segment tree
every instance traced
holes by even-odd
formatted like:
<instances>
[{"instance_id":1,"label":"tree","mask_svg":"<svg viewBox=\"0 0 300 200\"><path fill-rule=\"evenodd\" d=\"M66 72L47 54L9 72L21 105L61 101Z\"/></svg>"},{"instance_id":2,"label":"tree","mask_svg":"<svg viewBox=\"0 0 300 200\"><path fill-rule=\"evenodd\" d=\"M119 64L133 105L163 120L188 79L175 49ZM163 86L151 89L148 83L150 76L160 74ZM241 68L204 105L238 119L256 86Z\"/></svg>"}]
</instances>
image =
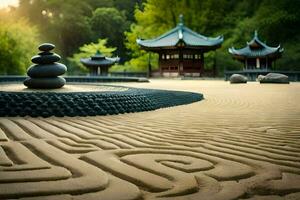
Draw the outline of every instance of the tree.
<instances>
[{"instance_id":1,"label":"tree","mask_svg":"<svg viewBox=\"0 0 300 200\"><path fill-rule=\"evenodd\" d=\"M114 0L114 7L115 7L119 10L123 12L128 20L132 22L134 21L134 11L136 7L141 7L142 3L145 0Z\"/></svg>"},{"instance_id":2,"label":"tree","mask_svg":"<svg viewBox=\"0 0 300 200\"><path fill-rule=\"evenodd\" d=\"M97 38L108 38L108 45L115 46L118 48L117 54L122 57L125 57L126 55L125 49L123 41L124 37L124 33L129 27L129 23L126 19L125 15L121 12L115 8L99 8L94 11L90 21L91 25L91 29L94 31L96 39Z\"/></svg>"},{"instance_id":3,"label":"tree","mask_svg":"<svg viewBox=\"0 0 300 200\"><path fill-rule=\"evenodd\" d=\"M135 4L141 0L88 0L84 1L80 0L55 0L40 1L34 0L20 0L19 6L17 9L19 16L28 18L30 22L36 25L39 29L43 40L50 42L55 43L62 56L69 56L73 54L79 46L89 42L96 41L100 38L108 38L108 44L119 47L117 53L123 57L127 56L124 44L124 31L129 29L130 22L126 18L128 15L132 20Z\"/></svg>"},{"instance_id":4,"label":"tree","mask_svg":"<svg viewBox=\"0 0 300 200\"><path fill-rule=\"evenodd\" d=\"M264 0L260 7L255 14L253 19L256 23L256 24L260 31L268 41L272 41L275 44L282 43L280 42L290 41L294 42L295 37L300 34L300 15L299 11L300 7L300 0Z\"/></svg>"},{"instance_id":5,"label":"tree","mask_svg":"<svg viewBox=\"0 0 300 200\"><path fill-rule=\"evenodd\" d=\"M26 73L26 69L31 65L31 57L36 54L37 50L38 43L38 33L36 27L32 27L27 21L22 19L17 21L9 20L4 21L0 19L0 74L5 75L22 75Z\"/></svg>"},{"instance_id":6,"label":"tree","mask_svg":"<svg viewBox=\"0 0 300 200\"><path fill-rule=\"evenodd\" d=\"M86 72L87 72L87 70L82 64L80 61L81 58L88 58L95 54L98 50L99 51L104 55L108 57L112 56L112 53L117 49L114 47L108 47L106 46L107 42L107 39L100 39L95 43L85 44L79 48L79 52L74 54L73 56L68 58L70 64L68 67L68 74L82 74Z\"/></svg>"},{"instance_id":7,"label":"tree","mask_svg":"<svg viewBox=\"0 0 300 200\"><path fill-rule=\"evenodd\" d=\"M40 30L42 39L49 42L56 44L58 50L62 50L61 51L62 56L68 56L72 55L79 46L87 42L92 42L92 34L89 23L88 18L92 13L92 8L85 1L77 0L64 0L63 2L59 0L38 1L26 0L20 0L20 4L18 10L19 16L23 17L27 17L31 23L35 24Z\"/></svg>"},{"instance_id":8,"label":"tree","mask_svg":"<svg viewBox=\"0 0 300 200\"><path fill-rule=\"evenodd\" d=\"M93 10L94 10L98 8L110 7L114 7L114 0L85 0L88 4L92 6Z\"/></svg>"},{"instance_id":9,"label":"tree","mask_svg":"<svg viewBox=\"0 0 300 200\"><path fill-rule=\"evenodd\" d=\"M127 60L130 56L125 49L124 40L124 32L129 29L131 21L127 20L127 15L130 20L133 20L133 11L136 5L140 5L143 0L88 0L84 1L80 0L47 0L42 1L32 0L20 0L19 5L17 9L18 17L24 17L28 18L29 22L37 26L41 34L41 40L47 42L53 43L57 46L56 51L61 54L63 58L70 56L76 52L76 49L86 43L95 42L100 38L108 38L108 44L118 48L116 54L121 56L121 62ZM64 58L61 62L67 62Z\"/></svg>"}]
</instances>

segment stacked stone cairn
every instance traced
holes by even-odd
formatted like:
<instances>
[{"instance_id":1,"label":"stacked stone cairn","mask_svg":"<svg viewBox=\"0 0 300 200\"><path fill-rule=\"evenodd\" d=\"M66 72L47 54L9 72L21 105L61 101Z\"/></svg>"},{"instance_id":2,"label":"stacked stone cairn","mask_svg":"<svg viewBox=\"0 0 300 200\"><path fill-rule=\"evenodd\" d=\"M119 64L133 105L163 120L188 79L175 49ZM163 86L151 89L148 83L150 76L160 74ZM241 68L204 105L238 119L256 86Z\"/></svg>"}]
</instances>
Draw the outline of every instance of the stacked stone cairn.
<instances>
[{"instance_id":1,"label":"stacked stone cairn","mask_svg":"<svg viewBox=\"0 0 300 200\"><path fill-rule=\"evenodd\" d=\"M27 73L29 77L24 81L24 85L28 87L28 88L43 89L53 89L60 88L64 86L66 82L64 78L60 77L59 76L64 74L67 70L66 66L60 63L57 63L61 58L58 54L50 52L55 48L55 45L48 43L43 43L45 44L41 44L38 48L41 52L37 55L32 57L31 61L36 64L30 66L30 67L27 72Z\"/></svg>"}]
</instances>

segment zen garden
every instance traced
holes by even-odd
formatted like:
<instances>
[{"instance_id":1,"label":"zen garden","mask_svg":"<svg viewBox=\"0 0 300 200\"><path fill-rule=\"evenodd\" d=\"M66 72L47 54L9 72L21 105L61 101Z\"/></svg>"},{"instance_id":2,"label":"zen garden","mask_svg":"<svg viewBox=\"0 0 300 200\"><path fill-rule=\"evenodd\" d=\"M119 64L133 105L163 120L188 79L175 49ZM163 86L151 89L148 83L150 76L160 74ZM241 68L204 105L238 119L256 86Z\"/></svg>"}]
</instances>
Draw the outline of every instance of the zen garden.
<instances>
[{"instance_id":1,"label":"zen garden","mask_svg":"<svg viewBox=\"0 0 300 200\"><path fill-rule=\"evenodd\" d=\"M0 0L0 199L7 200L229 200L300 200L300 7L300 0L63 0Z\"/></svg>"}]
</instances>

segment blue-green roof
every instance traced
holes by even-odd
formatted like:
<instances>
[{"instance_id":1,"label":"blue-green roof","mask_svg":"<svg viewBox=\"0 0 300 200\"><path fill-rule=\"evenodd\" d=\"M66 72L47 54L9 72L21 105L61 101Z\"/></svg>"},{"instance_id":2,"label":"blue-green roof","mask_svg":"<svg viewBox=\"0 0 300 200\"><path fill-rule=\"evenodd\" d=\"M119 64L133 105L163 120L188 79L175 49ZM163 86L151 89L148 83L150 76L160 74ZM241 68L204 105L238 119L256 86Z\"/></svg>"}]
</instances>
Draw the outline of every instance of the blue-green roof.
<instances>
[{"instance_id":1,"label":"blue-green roof","mask_svg":"<svg viewBox=\"0 0 300 200\"><path fill-rule=\"evenodd\" d=\"M229 48L228 50L235 58L240 59L250 58L267 57L271 57L275 58L280 57L284 49L279 45L276 47L271 47L262 42L258 37L257 31L256 30L253 39L249 42L247 42L247 46L243 48L239 49L235 49L234 47Z\"/></svg>"},{"instance_id":2,"label":"blue-green roof","mask_svg":"<svg viewBox=\"0 0 300 200\"><path fill-rule=\"evenodd\" d=\"M97 50L96 54L92 56L89 58L82 58L80 59L81 63L85 65L86 66L109 66L114 64L118 62L119 60L119 58L118 57L112 58L105 57L105 56L101 54L99 50Z\"/></svg>"},{"instance_id":3,"label":"blue-green roof","mask_svg":"<svg viewBox=\"0 0 300 200\"><path fill-rule=\"evenodd\" d=\"M223 36L219 36L214 38L204 36L195 32L183 25L183 24L182 20L176 27L164 34L156 38L147 40L137 39L137 43L143 48L151 50L152 49L159 49L163 48L165 49L172 48L172 49L180 44L181 44L185 47L197 48L201 49L215 49L220 47L223 41Z\"/></svg>"}]
</instances>

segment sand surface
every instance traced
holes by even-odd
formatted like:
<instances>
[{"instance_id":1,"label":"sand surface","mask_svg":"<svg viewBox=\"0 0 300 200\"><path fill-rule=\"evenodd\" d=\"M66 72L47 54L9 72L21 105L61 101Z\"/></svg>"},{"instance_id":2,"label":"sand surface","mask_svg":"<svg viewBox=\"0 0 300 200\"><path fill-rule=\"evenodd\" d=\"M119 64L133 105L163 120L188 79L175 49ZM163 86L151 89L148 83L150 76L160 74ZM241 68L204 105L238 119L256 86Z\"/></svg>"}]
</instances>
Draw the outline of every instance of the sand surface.
<instances>
[{"instance_id":1,"label":"sand surface","mask_svg":"<svg viewBox=\"0 0 300 200\"><path fill-rule=\"evenodd\" d=\"M78 84L70 83L72 84L67 84L61 88L57 89L32 89L28 88L22 84L13 83L7 84L0 83L0 91L13 92L52 92L59 93L78 92L98 92L117 91L124 91L128 90L128 88L122 87L112 87L109 85L102 84L102 85L90 83L91 84Z\"/></svg>"},{"instance_id":2,"label":"sand surface","mask_svg":"<svg viewBox=\"0 0 300 200\"><path fill-rule=\"evenodd\" d=\"M55 200L59 199L118 200L132 199L191 200L235 200L239 199L256 200L300 200L300 83L282 85L250 83L241 85L232 85L223 81L204 81L152 80L151 83L134 83L120 84L132 87L152 88L200 92L204 94L205 100L192 104L147 112L110 116L66 118L0 118L0 199L40 199Z\"/></svg>"}]
</instances>

